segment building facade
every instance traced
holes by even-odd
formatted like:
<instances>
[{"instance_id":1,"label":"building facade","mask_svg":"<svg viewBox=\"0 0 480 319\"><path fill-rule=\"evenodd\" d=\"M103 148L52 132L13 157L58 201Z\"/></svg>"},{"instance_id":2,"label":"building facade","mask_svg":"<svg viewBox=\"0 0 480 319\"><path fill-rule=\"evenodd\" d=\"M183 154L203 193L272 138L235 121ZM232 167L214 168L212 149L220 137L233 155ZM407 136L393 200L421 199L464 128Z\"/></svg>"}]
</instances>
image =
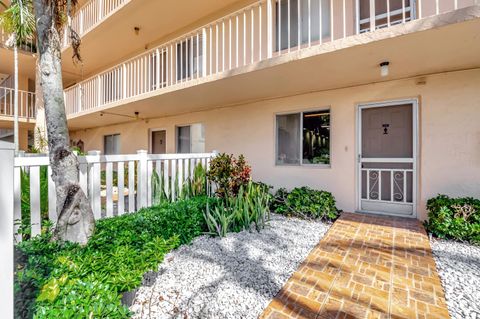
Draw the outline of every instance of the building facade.
<instances>
[{"instance_id":1,"label":"building facade","mask_svg":"<svg viewBox=\"0 0 480 319\"><path fill-rule=\"evenodd\" d=\"M308 186L333 192L342 210L426 218L425 201L439 193L455 196L480 196L480 5L474 0L263 0L259 1L213 0L198 2L123 0L92 0L82 2L74 20L74 26L82 37L83 64L73 64L68 41L64 41L63 61L66 108L72 143L86 150L99 150L104 154L133 153L142 148L155 153L217 151L245 155L252 166L254 179L279 187Z\"/></svg>"}]
</instances>

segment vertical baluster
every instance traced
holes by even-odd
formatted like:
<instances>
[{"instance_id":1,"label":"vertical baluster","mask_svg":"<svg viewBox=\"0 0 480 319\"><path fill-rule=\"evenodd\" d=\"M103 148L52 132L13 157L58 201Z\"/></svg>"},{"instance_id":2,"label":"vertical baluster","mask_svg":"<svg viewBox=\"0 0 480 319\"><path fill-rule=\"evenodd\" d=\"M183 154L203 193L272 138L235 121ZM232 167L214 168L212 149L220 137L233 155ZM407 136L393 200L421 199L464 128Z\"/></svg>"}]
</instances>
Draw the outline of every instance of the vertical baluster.
<instances>
[{"instance_id":1,"label":"vertical baluster","mask_svg":"<svg viewBox=\"0 0 480 319\"><path fill-rule=\"evenodd\" d=\"M217 22L215 25L215 73L218 73L219 71L219 27Z\"/></svg>"},{"instance_id":2,"label":"vertical baluster","mask_svg":"<svg viewBox=\"0 0 480 319\"><path fill-rule=\"evenodd\" d=\"M292 0L287 0L287 38L287 44L288 52L290 52L291 42L291 10L290 1Z\"/></svg>"},{"instance_id":3,"label":"vertical baluster","mask_svg":"<svg viewBox=\"0 0 480 319\"><path fill-rule=\"evenodd\" d=\"M322 12L323 0L318 0L319 2L319 44L322 44L323 42L323 32L322 27L323 19Z\"/></svg>"},{"instance_id":4,"label":"vertical baluster","mask_svg":"<svg viewBox=\"0 0 480 319\"><path fill-rule=\"evenodd\" d=\"M124 173L125 171L124 162L118 162L117 165L117 215L123 215L125 210L125 199L124 192L125 194L124 187L125 183L124 182Z\"/></svg>"},{"instance_id":5,"label":"vertical baluster","mask_svg":"<svg viewBox=\"0 0 480 319\"><path fill-rule=\"evenodd\" d=\"M251 42L250 47L251 45L250 52L251 57L250 61L252 65L254 61L254 52L255 54L254 41L255 36L254 23L255 19L254 18L254 9L252 6L251 11L251 28L250 32Z\"/></svg>"},{"instance_id":6,"label":"vertical baluster","mask_svg":"<svg viewBox=\"0 0 480 319\"><path fill-rule=\"evenodd\" d=\"M20 222L22 218L21 211L21 168L19 167L15 167L13 168L14 176L14 185L13 183L14 196L13 201L14 199L14 222L15 220L14 230L15 238L17 242L21 242L22 236L18 234L18 231L20 227L19 221Z\"/></svg>"},{"instance_id":7,"label":"vertical baluster","mask_svg":"<svg viewBox=\"0 0 480 319\"><path fill-rule=\"evenodd\" d=\"M332 42L334 39L334 7L333 0L330 0L330 36Z\"/></svg>"},{"instance_id":8,"label":"vertical baluster","mask_svg":"<svg viewBox=\"0 0 480 319\"><path fill-rule=\"evenodd\" d=\"M403 170L403 202L406 202L407 200L407 170Z\"/></svg>"},{"instance_id":9,"label":"vertical baluster","mask_svg":"<svg viewBox=\"0 0 480 319\"><path fill-rule=\"evenodd\" d=\"M212 66L213 60L212 42L212 26L210 26L209 29L209 73L211 76L213 68Z\"/></svg>"},{"instance_id":10,"label":"vertical baluster","mask_svg":"<svg viewBox=\"0 0 480 319\"><path fill-rule=\"evenodd\" d=\"M370 169L366 169L367 175L367 200L370 200Z\"/></svg>"},{"instance_id":11,"label":"vertical baluster","mask_svg":"<svg viewBox=\"0 0 480 319\"><path fill-rule=\"evenodd\" d=\"M207 37L206 28L203 28L202 31L202 77L205 77L207 74Z\"/></svg>"},{"instance_id":12,"label":"vertical baluster","mask_svg":"<svg viewBox=\"0 0 480 319\"><path fill-rule=\"evenodd\" d=\"M128 209L129 213L133 213L136 209L136 200L135 179L135 162L133 161L129 161L128 164Z\"/></svg>"},{"instance_id":13,"label":"vertical baluster","mask_svg":"<svg viewBox=\"0 0 480 319\"><path fill-rule=\"evenodd\" d=\"M236 44L236 52L235 56L236 60L236 68L240 67L239 66L239 31L239 17L240 16L236 15L236 40L235 38Z\"/></svg>"},{"instance_id":14,"label":"vertical baluster","mask_svg":"<svg viewBox=\"0 0 480 319\"><path fill-rule=\"evenodd\" d=\"M180 82L183 82L184 78L185 78L184 73L183 67L184 61L183 53L184 51L184 41L180 40ZM178 76L177 77L178 79Z\"/></svg>"},{"instance_id":15,"label":"vertical baluster","mask_svg":"<svg viewBox=\"0 0 480 319\"><path fill-rule=\"evenodd\" d=\"M382 170L379 169L378 172L379 176L378 179L378 187L379 191L378 200L382 201Z\"/></svg>"},{"instance_id":16,"label":"vertical baluster","mask_svg":"<svg viewBox=\"0 0 480 319\"><path fill-rule=\"evenodd\" d=\"M278 53L280 54L282 47L282 41L281 37L282 27L282 12L281 7L282 9L281 2L283 0L278 0L278 8L277 6L278 14L278 36L278 43L277 45L278 49Z\"/></svg>"},{"instance_id":17,"label":"vertical baluster","mask_svg":"<svg viewBox=\"0 0 480 319\"><path fill-rule=\"evenodd\" d=\"M345 0L343 0L343 4L342 8L343 12L343 38L347 37L346 36L346 4ZM390 1L388 0L387 0L388 2Z\"/></svg>"},{"instance_id":18,"label":"vertical baluster","mask_svg":"<svg viewBox=\"0 0 480 319\"><path fill-rule=\"evenodd\" d=\"M247 25L246 17L246 13L247 12L243 11L243 64L245 67L246 63L246 50L247 46L246 39L246 23Z\"/></svg>"},{"instance_id":19,"label":"vertical baluster","mask_svg":"<svg viewBox=\"0 0 480 319\"><path fill-rule=\"evenodd\" d=\"M40 166L31 166L30 169L30 213L31 233L32 237L39 235L41 232L41 227L40 204Z\"/></svg>"},{"instance_id":20,"label":"vertical baluster","mask_svg":"<svg viewBox=\"0 0 480 319\"><path fill-rule=\"evenodd\" d=\"M457 10L458 8L458 0L454 0L454 9Z\"/></svg>"},{"instance_id":21,"label":"vertical baluster","mask_svg":"<svg viewBox=\"0 0 480 319\"><path fill-rule=\"evenodd\" d=\"M262 38L262 4L259 4L258 8L259 12L259 25L258 32L259 42L258 40L259 48L259 61L263 60L262 59L262 45L263 47Z\"/></svg>"},{"instance_id":22,"label":"vertical baluster","mask_svg":"<svg viewBox=\"0 0 480 319\"><path fill-rule=\"evenodd\" d=\"M405 0L402 0L402 22L405 23L406 21L406 5ZM412 10L411 9L410 14L412 14ZM409 6L412 7L412 6L413 5ZM411 1L413 0L409 0Z\"/></svg>"},{"instance_id":23,"label":"vertical baluster","mask_svg":"<svg viewBox=\"0 0 480 319\"><path fill-rule=\"evenodd\" d=\"M390 173L390 201L393 202L394 202L394 170L391 170Z\"/></svg>"},{"instance_id":24,"label":"vertical baluster","mask_svg":"<svg viewBox=\"0 0 480 319\"><path fill-rule=\"evenodd\" d=\"M106 217L112 217L113 215L113 182L112 169L113 163L111 162L107 162L106 165Z\"/></svg>"},{"instance_id":25,"label":"vertical baluster","mask_svg":"<svg viewBox=\"0 0 480 319\"><path fill-rule=\"evenodd\" d=\"M225 70L225 22L226 21L222 20L222 72L226 71Z\"/></svg>"},{"instance_id":26,"label":"vertical baluster","mask_svg":"<svg viewBox=\"0 0 480 319\"><path fill-rule=\"evenodd\" d=\"M417 0L418 4L418 10L419 18L420 20L423 16L422 15L422 0ZM410 15L411 13L413 11L410 11ZM410 6L412 7L412 3ZM413 0L409 0L411 1Z\"/></svg>"},{"instance_id":27,"label":"vertical baluster","mask_svg":"<svg viewBox=\"0 0 480 319\"><path fill-rule=\"evenodd\" d=\"M297 50L300 50L302 43L302 37L301 33L302 25L301 4L301 0L297 0Z\"/></svg>"},{"instance_id":28,"label":"vertical baluster","mask_svg":"<svg viewBox=\"0 0 480 319\"><path fill-rule=\"evenodd\" d=\"M147 205L148 207L152 205L152 179L153 169L153 165L152 161L147 161L147 189L146 187L147 195Z\"/></svg>"},{"instance_id":29,"label":"vertical baluster","mask_svg":"<svg viewBox=\"0 0 480 319\"><path fill-rule=\"evenodd\" d=\"M183 192L183 188L184 170L184 160L182 159L178 159L178 195L179 197L182 196Z\"/></svg>"},{"instance_id":30,"label":"vertical baluster","mask_svg":"<svg viewBox=\"0 0 480 319\"><path fill-rule=\"evenodd\" d=\"M192 79L194 78L194 70L193 66L194 62L194 49L193 51L194 44L193 35L191 35L190 40L190 72L189 76L191 80Z\"/></svg>"},{"instance_id":31,"label":"vertical baluster","mask_svg":"<svg viewBox=\"0 0 480 319\"><path fill-rule=\"evenodd\" d=\"M170 183L169 164L169 160L165 160L164 163L163 167L164 187L164 191L168 198L169 197L170 197L169 187Z\"/></svg>"},{"instance_id":32,"label":"vertical baluster","mask_svg":"<svg viewBox=\"0 0 480 319\"><path fill-rule=\"evenodd\" d=\"M311 45L311 26L311 0L308 0L307 6L308 18L308 47L312 46ZM320 6L321 4L321 0L319 0Z\"/></svg>"},{"instance_id":33,"label":"vertical baluster","mask_svg":"<svg viewBox=\"0 0 480 319\"><path fill-rule=\"evenodd\" d=\"M99 219L102 217L101 208L101 169L99 159L100 152L95 151L89 154L95 155L94 162L91 166L91 172L90 176L91 182L91 197L92 207L95 219Z\"/></svg>"},{"instance_id":34,"label":"vertical baluster","mask_svg":"<svg viewBox=\"0 0 480 319\"><path fill-rule=\"evenodd\" d=\"M171 162L171 188L170 186L171 192L171 197L172 201L175 201L176 199L176 189L177 171L177 161L176 159L172 159Z\"/></svg>"},{"instance_id":35,"label":"vertical baluster","mask_svg":"<svg viewBox=\"0 0 480 319\"><path fill-rule=\"evenodd\" d=\"M389 27L391 26L391 22L390 7L390 0L386 0L387 4L386 2L387 8L387 26Z\"/></svg>"},{"instance_id":36,"label":"vertical baluster","mask_svg":"<svg viewBox=\"0 0 480 319\"><path fill-rule=\"evenodd\" d=\"M437 16L440 12L439 1L440 0L435 0L435 10Z\"/></svg>"},{"instance_id":37,"label":"vertical baluster","mask_svg":"<svg viewBox=\"0 0 480 319\"><path fill-rule=\"evenodd\" d=\"M173 53L173 44L171 44L170 47L169 55L170 57L170 85L172 85L177 82L176 81L176 79L174 83L174 70ZM176 46L175 47L176 49Z\"/></svg>"},{"instance_id":38,"label":"vertical baluster","mask_svg":"<svg viewBox=\"0 0 480 319\"><path fill-rule=\"evenodd\" d=\"M232 19L233 18L229 17L229 69L232 69Z\"/></svg>"},{"instance_id":39,"label":"vertical baluster","mask_svg":"<svg viewBox=\"0 0 480 319\"><path fill-rule=\"evenodd\" d=\"M199 31L196 35L196 58L196 78L199 78L200 76L200 62L201 64L200 57L200 38Z\"/></svg>"}]
</instances>

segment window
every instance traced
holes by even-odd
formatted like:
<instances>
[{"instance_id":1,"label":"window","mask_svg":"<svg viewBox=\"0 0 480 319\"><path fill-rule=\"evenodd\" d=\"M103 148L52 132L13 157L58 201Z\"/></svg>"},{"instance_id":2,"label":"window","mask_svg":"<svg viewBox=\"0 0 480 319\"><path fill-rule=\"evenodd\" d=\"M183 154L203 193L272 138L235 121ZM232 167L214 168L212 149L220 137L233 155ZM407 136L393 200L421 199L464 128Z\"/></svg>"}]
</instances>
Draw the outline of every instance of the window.
<instances>
[{"instance_id":1,"label":"window","mask_svg":"<svg viewBox=\"0 0 480 319\"><path fill-rule=\"evenodd\" d=\"M113 134L111 135L105 135L104 138L104 154L107 155L112 155L119 154L120 152L120 134Z\"/></svg>"},{"instance_id":2,"label":"window","mask_svg":"<svg viewBox=\"0 0 480 319\"><path fill-rule=\"evenodd\" d=\"M288 44L289 18L288 0L281 0L276 2L276 50L279 51L279 43L281 43L281 51L290 47L296 47L298 43L299 10L298 6L300 1L300 35L302 44L308 43L309 31L308 33L309 19L311 28L310 32L311 42L319 41L320 27L321 22L321 28L322 38L330 36L330 0L310 0L310 20L309 18L308 1L295 0L290 0L290 45ZM319 20L321 10L321 21ZM319 6L321 2L321 9Z\"/></svg>"},{"instance_id":3,"label":"window","mask_svg":"<svg viewBox=\"0 0 480 319\"><path fill-rule=\"evenodd\" d=\"M202 45L202 37L197 37L195 36L191 38L177 44L176 51L177 80L182 80L191 77L195 77L197 73L202 74L202 52L203 54Z\"/></svg>"},{"instance_id":4,"label":"window","mask_svg":"<svg viewBox=\"0 0 480 319\"><path fill-rule=\"evenodd\" d=\"M330 165L330 112L324 110L320 111L303 112L276 116L276 165L309 165L314 164L319 165L323 164Z\"/></svg>"},{"instance_id":5,"label":"window","mask_svg":"<svg viewBox=\"0 0 480 319\"><path fill-rule=\"evenodd\" d=\"M390 14L390 20L388 16L387 2L383 0L375 0L375 21L376 29L388 27L388 21L389 19L391 25L402 23L405 13L405 21L411 21L415 16L414 8L412 0L390 0L389 4ZM370 31L370 0L358 0L360 18L359 21L359 29L361 33Z\"/></svg>"},{"instance_id":6,"label":"window","mask_svg":"<svg viewBox=\"0 0 480 319\"><path fill-rule=\"evenodd\" d=\"M205 153L205 133L203 124L198 123L186 126L177 126L177 153Z\"/></svg>"}]
</instances>

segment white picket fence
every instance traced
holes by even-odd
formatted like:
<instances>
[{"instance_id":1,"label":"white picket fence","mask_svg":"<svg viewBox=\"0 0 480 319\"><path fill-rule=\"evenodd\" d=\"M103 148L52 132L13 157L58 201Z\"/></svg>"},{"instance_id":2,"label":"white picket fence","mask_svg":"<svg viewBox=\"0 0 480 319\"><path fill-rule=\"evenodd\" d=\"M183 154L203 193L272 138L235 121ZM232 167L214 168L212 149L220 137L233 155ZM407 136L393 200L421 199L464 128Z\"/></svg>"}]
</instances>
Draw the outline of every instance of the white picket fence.
<instances>
[{"instance_id":1,"label":"white picket fence","mask_svg":"<svg viewBox=\"0 0 480 319\"><path fill-rule=\"evenodd\" d=\"M155 171L162 180L163 190L170 200L176 200L181 194L185 181L193 176L195 167L200 164L207 170L211 159L217 153L181 154L149 154L145 151L139 151L135 154L121 155L101 155L99 151L90 151L87 156L79 156L79 181L82 188L89 199L96 219L121 215L127 212L131 213L153 204L153 193L152 176ZM47 167L48 173L48 218L54 223L57 219L55 186L51 178L51 170L48 156L41 156L15 157L13 170L14 176L13 190L14 200L14 218L17 222L15 228L16 240L20 241L22 236L18 234L19 228L19 222L22 217L22 184L22 171L29 174L29 196L31 237L41 233L41 166Z\"/></svg>"}]
</instances>

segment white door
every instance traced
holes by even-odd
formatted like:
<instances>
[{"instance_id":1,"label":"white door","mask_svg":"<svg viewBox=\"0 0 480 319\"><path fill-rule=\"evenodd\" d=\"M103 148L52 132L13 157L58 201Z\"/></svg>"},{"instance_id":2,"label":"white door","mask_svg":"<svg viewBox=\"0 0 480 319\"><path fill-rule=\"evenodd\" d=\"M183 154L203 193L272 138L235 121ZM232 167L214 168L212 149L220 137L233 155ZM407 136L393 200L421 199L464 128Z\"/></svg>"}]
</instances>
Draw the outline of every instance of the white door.
<instances>
[{"instance_id":1,"label":"white door","mask_svg":"<svg viewBox=\"0 0 480 319\"><path fill-rule=\"evenodd\" d=\"M358 156L359 206L359 211L406 216L415 216L417 179L416 175L417 105L416 101L402 101L380 104L360 105L359 110L359 152Z\"/></svg>"}]
</instances>

